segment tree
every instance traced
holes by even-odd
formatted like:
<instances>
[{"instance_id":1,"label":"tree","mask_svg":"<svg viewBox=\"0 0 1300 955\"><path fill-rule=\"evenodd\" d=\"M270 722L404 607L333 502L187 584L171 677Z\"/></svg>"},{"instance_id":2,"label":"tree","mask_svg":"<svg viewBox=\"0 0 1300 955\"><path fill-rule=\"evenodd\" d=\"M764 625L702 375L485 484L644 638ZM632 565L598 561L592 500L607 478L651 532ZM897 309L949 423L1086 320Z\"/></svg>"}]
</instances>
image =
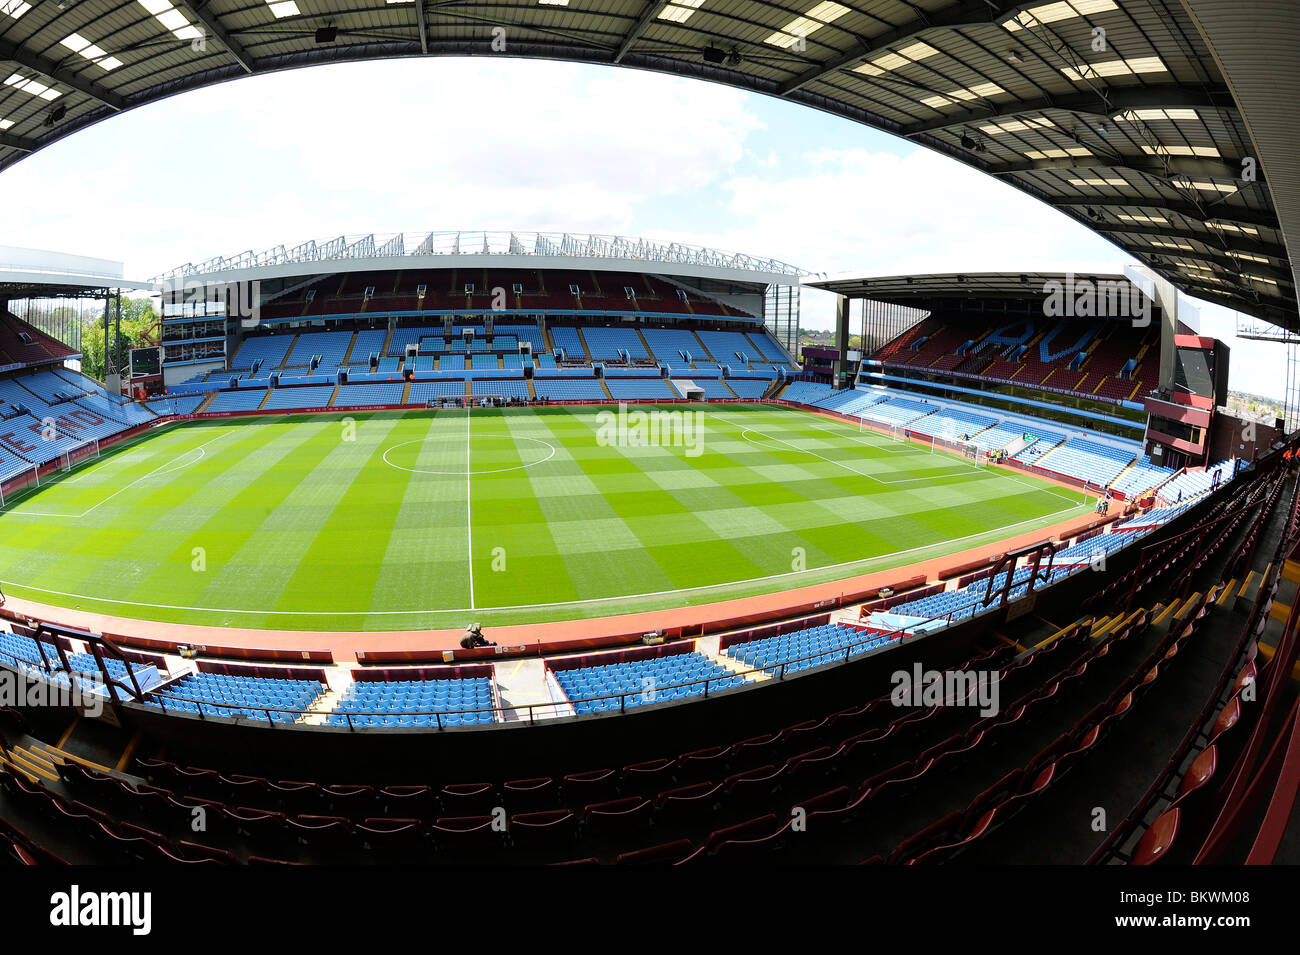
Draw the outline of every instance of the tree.
<instances>
[{"instance_id":1,"label":"tree","mask_svg":"<svg viewBox=\"0 0 1300 955\"><path fill-rule=\"evenodd\" d=\"M158 320L152 302L149 298L130 299L124 297L122 301L121 322L121 345L118 358L118 366L121 371L126 372L131 348L147 344L145 336ZM104 322L102 313L95 318L86 320L82 334L82 372L100 381L105 381L105 347ZM110 326L115 316L115 308L110 304Z\"/></svg>"}]
</instances>

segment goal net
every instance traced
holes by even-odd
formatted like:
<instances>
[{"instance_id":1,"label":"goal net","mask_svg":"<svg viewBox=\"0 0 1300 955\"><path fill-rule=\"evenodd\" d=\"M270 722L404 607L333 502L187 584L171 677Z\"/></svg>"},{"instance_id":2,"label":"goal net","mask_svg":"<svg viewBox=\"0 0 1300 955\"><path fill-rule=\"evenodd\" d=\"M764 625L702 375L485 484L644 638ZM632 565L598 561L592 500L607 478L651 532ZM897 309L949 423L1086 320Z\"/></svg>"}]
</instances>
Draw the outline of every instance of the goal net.
<instances>
[{"instance_id":1,"label":"goal net","mask_svg":"<svg viewBox=\"0 0 1300 955\"><path fill-rule=\"evenodd\" d=\"M59 470L67 471L86 460L99 458L100 454L100 448L98 439L90 439L60 453L58 460Z\"/></svg>"},{"instance_id":2,"label":"goal net","mask_svg":"<svg viewBox=\"0 0 1300 955\"><path fill-rule=\"evenodd\" d=\"M39 467L33 463L19 471L10 475L0 482L0 508L6 506L14 496L29 487L40 487ZM33 477L31 485L16 488L6 495L5 484L16 482L29 474Z\"/></svg>"},{"instance_id":3,"label":"goal net","mask_svg":"<svg viewBox=\"0 0 1300 955\"><path fill-rule=\"evenodd\" d=\"M477 394L472 396L460 395L439 396L428 400L426 406L430 408L461 408L494 407L504 406L521 399L499 394Z\"/></svg>"}]
</instances>

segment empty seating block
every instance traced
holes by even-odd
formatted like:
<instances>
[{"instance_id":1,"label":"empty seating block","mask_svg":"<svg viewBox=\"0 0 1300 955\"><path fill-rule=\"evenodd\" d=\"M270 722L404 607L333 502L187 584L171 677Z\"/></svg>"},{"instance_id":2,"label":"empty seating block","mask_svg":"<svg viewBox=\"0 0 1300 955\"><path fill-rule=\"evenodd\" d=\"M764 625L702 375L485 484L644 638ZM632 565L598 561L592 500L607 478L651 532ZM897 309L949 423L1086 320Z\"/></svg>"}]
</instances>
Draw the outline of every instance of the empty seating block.
<instances>
[{"instance_id":1,"label":"empty seating block","mask_svg":"<svg viewBox=\"0 0 1300 955\"><path fill-rule=\"evenodd\" d=\"M369 364L370 355L382 353L387 337L387 329L370 329L357 332L348 361L348 365L352 366Z\"/></svg>"},{"instance_id":2,"label":"empty seating block","mask_svg":"<svg viewBox=\"0 0 1300 955\"><path fill-rule=\"evenodd\" d=\"M300 335L288 355L284 364L289 367L307 366L314 356L321 356L321 367L337 368L342 362L352 342L353 336L352 331L332 331L326 332L304 333Z\"/></svg>"},{"instance_id":3,"label":"empty seating block","mask_svg":"<svg viewBox=\"0 0 1300 955\"><path fill-rule=\"evenodd\" d=\"M755 400L762 398L766 391L771 386L771 382L765 379L728 378L726 383L737 397Z\"/></svg>"},{"instance_id":4,"label":"empty seating block","mask_svg":"<svg viewBox=\"0 0 1300 955\"><path fill-rule=\"evenodd\" d=\"M471 387L473 395L480 396L497 396L508 398L528 399L531 397L528 390L527 383L521 379L484 379L474 381Z\"/></svg>"},{"instance_id":5,"label":"empty seating block","mask_svg":"<svg viewBox=\"0 0 1300 955\"><path fill-rule=\"evenodd\" d=\"M1062 446L1056 449L1038 463L1040 467L1103 487L1109 485L1137 456L1137 447L1122 448L1080 438L1071 438Z\"/></svg>"},{"instance_id":6,"label":"empty seating block","mask_svg":"<svg viewBox=\"0 0 1300 955\"><path fill-rule=\"evenodd\" d=\"M179 395L174 397L155 399L146 402L147 407L159 416L180 415L186 415L193 414L203 402L205 395Z\"/></svg>"},{"instance_id":7,"label":"empty seating block","mask_svg":"<svg viewBox=\"0 0 1300 955\"><path fill-rule=\"evenodd\" d=\"M235 369L249 369L260 360L264 369L271 369L281 365L293 341L293 335L270 335L246 338L231 360L230 368Z\"/></svg>"},{"instance_id":8,"label":"empty seating block","mask_svg":"<svg viewBox=\"0 0 1300 955\"><path fill-rule=\"evenodd\" d=\"M703 695L707 680L709 693L744 684L745 679L695 651L642 660L554 671L555 677L579 714L606 711Z\"/></svg>"},{"instance_id":9,"label":"empty seating block","mask_svg":"<svg viewBox=\"0 0 1300 955\"><path fill-rule=\"evenodd\" d=\"M550 400L609 400L600 382L594 379L537 378L534 382L534 389L538 397Z\"/></svg>"},{"instance_id":10,"label":"empty seating block","mask_svg":"<svg viewBox=\"0 0 1300 955\"><path fill-rule=\"evenodd\" d=\"M606 383L610 393L615 400L675 400L681 397L667 380L660 378L643 379L633 378L607 379Z\"/></svg>"},{"instance_id":11,"label":"empty seating block","mask_svg":"<svg viewBox=\"0 0 1300 955\"><path fill-rule=\"evenodd\" d=\"M431 400L449 397L463 397L465 393L465 382L461 380L435 380L412 382L408 397L408 404L424 404Z\"/></svg>"},{"instance_id":12,"label":"empty seating block","mask_svg":"<svg viewBox=\"0 0 1300 955\"><path fill-rule=\"evenodd\" d=\"M327 718L328 725L399 727L461 726L495 723L490 677L474 677L400 681L357 681L349 687Z\"/></svg>"},{"instance_id":13,"label":"empty seating block","mask_svg":"<svg viewBox=\"0 0 1300 955\"><path fill-rule=\"evenodd\" d=\"M748 354L758 354L770 362L783 363L789 361L778 344L766 330L762 331L753 331L746 333L746 337L754 348Z\"/></svg>"},{"instance_id":14,"label":"empty seating block","mask_svg":"<svg viewBox=\"0 0 1300 955\"><path fill-rule=\"evenodd\" d=\"M737 332L709 330L700 330L696 334L712 355L713 359L722 363L736 365L739 361L738 354L745 356L748 361L755 361L760 357L744 334Z\"/></svg>"},{"instance_id":15,"label":"empty seating block","mask_svg":"<svg viewBox=\"0 0 1300 955\"><path fill-rule=\"evenodd\" d=\"M340 387L334 403L335 407L397 405L401 404L404 386L402 383L386 383L382 384L369 384L345 385Z\"/></svg>"},{"instance_id":16,"label":"empty seating block","mask_svg":"<svg viewBox=\"0 0 1300 955\"><path fill-rule=\"evenodd\" d=\"M1147 455L1142 455L1133 465L1116 479L1112 487L1130 497L1139 496L1173 476L1174 471L1154 464Z\"/></svg>"},{"instance_id":17,"label":"empty seating block","mask_svg":"<svg viewBox=\"0 0 1300 955\"><path fill-rule=\"evenodd\" d=\"M693 357L707 358L705 349L690 329L665 328L667 329L643 329L642 334L655 358L661 361L680 360L680 352L687 352Z\"/></svg>"},{"instance_id":18,"label":"empty seating block","mask_svg":"<svg viewBox=\"0 0 1300 955\"><path fill-rule=\"evenodd\" d=\"M165 685L159 692L165 694L164 702L167 709L173 711L198 713L201 706L204 714L228 717L240 716L256 720L280 722L295 722L321 694L324 688L320 682L312 680L284 679L211 673L199 673ZM143 700L148 705L162 707L155 692Z\"/></svg>"},{"instance_id":19,"label":"empty seating block","mask_svg":"<svg viewBox=\"0 0 1300 955\"><path fill-rule=\"evenodd\" d=\"M212 402L205 408L205 412L227 412L248 411L257 409L267 395L267 389L243 389L236 391L228 391L219 393L213 397Z\"/></svg>"},{"instance_id":20,"label":"empty seating block","mask_svg":"<svg viewBox=\"0 0 1300 955\"><path fill-rule=\"evenodd\" d=\"M898 638L894 636L878 636L858 628L835 624L828 624L789 633L731 645L725 654L753 668L765 668L770 665L787 664L786 672L791 673L828 663L842 661L848 656L856 656L884 646Z\"/></svg>"},{"instance_id":21,"label":"empty seating block","mask_svg":"<svg viewBox=\"0 0 1300 955\"><path fill-rule=\"evenodd\" d=\"M321 408L328 405L334 390L332 384L322 386L306 386L273 389L264 406L267 409Z\"/></svg>"},{"instance_id":22,"label":"empty seating block","mask_svg":"<svg viewBox=\"0 0 1300 955\"><path fill-rule=\"evenodd\" d=\"M586 351L577 329L572 327L552 327L551 334L557 351L563 350L569 359L581 359L586 357Z\"/></svg>"},{"instance_id":23,"label":"empty seating block","mask_svg":"<svg viewBox=\"0 0 1300 955\"><path fill-rule=\"evenodd\" d=\"M620 350L627 352L634 359L649 359L650 356L636 330L631 328L588 327L581 330L592 359L603 359L614 360L618 358Z\"/></svg>"}]
</instances>

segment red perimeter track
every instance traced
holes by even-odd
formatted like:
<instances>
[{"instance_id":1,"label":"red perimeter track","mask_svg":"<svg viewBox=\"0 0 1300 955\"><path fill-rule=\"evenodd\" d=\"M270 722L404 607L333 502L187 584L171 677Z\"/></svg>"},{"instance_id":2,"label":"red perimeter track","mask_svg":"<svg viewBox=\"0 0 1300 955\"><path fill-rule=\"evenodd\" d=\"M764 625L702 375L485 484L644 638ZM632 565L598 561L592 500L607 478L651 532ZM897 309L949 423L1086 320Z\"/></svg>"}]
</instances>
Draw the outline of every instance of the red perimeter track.
<instances>
[{"instance_id":1,"label":"red perimeter track","mask_svg":"<svg viewBox=\"0 0 1300 955\"><path fill-rule=\"evenodd\" d=\"M492 627L487 635L498 643L502 652L523 653L577 651L635 643L647 632L661 630L671 636L691 636L733 630L831 609L872 598L879 589L906 583L907 589L952 576L947 572L957 567L967 571L1008 551L1050 538L1063 540L1116 519L1117 514L1105 519L1093 515L1081 516L983 546L887 570L769 594L673 609L585 619ZM77 611L13 597L6 599L0 614L13 620L36 619L103 634L126 646L170 651L180 644L196 645L204 655L262 660L336 662L397 663L451 659L443 651L455 651L455 661L495 656L493 651L465 651L458 648L464 629L347 632L251 629L175 624ZM787 402L766 402L856 424L858 419ZM1034 471L1033 477L1078 491L1082 486Z\"/></svg>"}]
</instances>

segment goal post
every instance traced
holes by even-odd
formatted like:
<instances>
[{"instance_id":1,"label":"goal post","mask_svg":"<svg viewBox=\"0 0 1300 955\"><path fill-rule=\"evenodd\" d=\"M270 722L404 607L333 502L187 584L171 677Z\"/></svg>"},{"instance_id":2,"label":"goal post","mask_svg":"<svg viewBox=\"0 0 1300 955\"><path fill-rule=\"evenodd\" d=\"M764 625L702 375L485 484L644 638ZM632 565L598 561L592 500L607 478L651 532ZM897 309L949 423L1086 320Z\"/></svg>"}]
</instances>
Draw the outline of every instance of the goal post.
<instances>
[{"instance_id":1,"label":"goal post","mask_svg":"<svg viewBox=\"0 0 1300 955\"><path fill-rule=\"evenodd\" d=\"M13 498L14 494L31 487L40 487L40 481L39 467L35 464L29 464L21 470L10 475L0 482L0 508L7 506ZM30 485L25 485L6 495L4 487L7 483L26 476L29 472L32 476L32 481Z\"/></svg>"},{"instance_id":2,"label":"goal post","mask_svg":"<svg viewBox=\"0 0 1300 955\"><path fill-rule=\"evenodd\" d=\"M509 404L511 396L493 393L495 394L451 395L434 397L427 400L426 407L431 409L446 408L461 408L494 407Z\"/></svg>"},{"instance_id":3,"label":"goal post","mask_svg":"<svg viewBox=\"0 0 1300 955\"><path fill-rule=\"evenodd\" d=\"M61 453L58 458L59 470L64 471L70 471L77 465L86 460L99 458L100 454L100 447L98 439L88 439Z\"/></svg>"}]
</instances>

